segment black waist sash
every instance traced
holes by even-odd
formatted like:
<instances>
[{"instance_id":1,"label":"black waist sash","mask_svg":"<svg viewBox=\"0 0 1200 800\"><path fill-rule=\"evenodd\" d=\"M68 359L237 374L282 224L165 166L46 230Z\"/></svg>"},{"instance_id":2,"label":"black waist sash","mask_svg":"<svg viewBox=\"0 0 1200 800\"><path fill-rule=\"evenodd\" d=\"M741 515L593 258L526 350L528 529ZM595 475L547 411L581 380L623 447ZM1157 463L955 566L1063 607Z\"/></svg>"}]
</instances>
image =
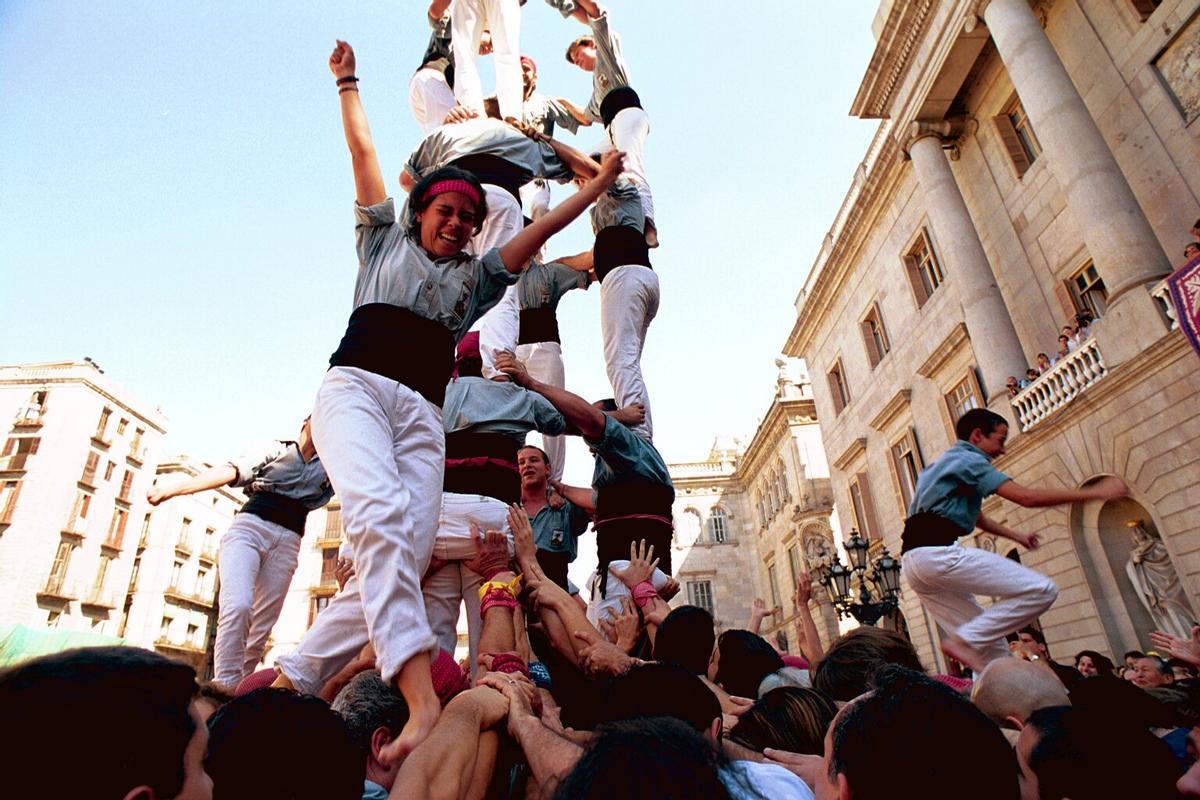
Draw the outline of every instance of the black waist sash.
<instances>
[{"instance_id":1,"label":"black waist sash","mask_svg":"<svg viewBox=\"0 0 1200 800\"><path fill-rule=\"evenodd\" d=\"M277 524L303 537L308 510L299 500L271 492L258 492L251 495L239 512L256 516L263 520Z\"/></svg>"},{"instance_id":2,"label":"black waist sash","mask_svg":"<svg viewBox=\"0 0 1200 800\"><path fill-rule=\"evenodd\" d=\"M561 342L555 309L550 307L519 310L519 327L518 344L530 344L544 342Z\"/></svg>"},{"instance_id":3,"label":"black waist sash","mask_svg":"<svg viewBox=\"0 0 1200 800\"><path fill-rule=\"evenodd\" d=\"M598 280L602 282L605 276L615 268L627 265L640 265L652 269L648 250L643 232L629 226L617 225L604 228L596 236L593 253L594 259L594 269Z\"/></svg>"},{"instance_id":4,"label":"black waist sash","mask_svg":"<svg viewBox=\"0 0 1200 800\"><path fill-rule=\"evenodd\" d=\"M630 87L626 86L610 91L600 103L600 112L603 123L606 128L610 125L617 114L624 109L633 107L642 108L638 94Z\"/></svg>"},{"instance_id":5,"label":"black waist sash","mask_svg":"<svg viewBox=\"0 0 1200 800\"><path fill-rule=\"evenodd\" d=\"M487 154L470 154L454 160L446 165L459 168L472 174L483 184L493 184L507 191L520 203L520 187L529 180L529 173L520 167L498 156Z\"/></svg>"},{"instance_id":6,"label":"black waist sash","mask_svg":"<svg viewBox=\"0 0 1200 800\"><path fill-rule=\"evenodd\" d=\"M907 518L902 535L902 554L911 550L923 547L948 546L953 544L961 537L968 533L947 518L928 512L921 512Z\"/></svg>"},{"instance_id":7,"label":"black waist sash","mask_svg":"<svg viewBox=\"0 0 1200 800\"><path fill-rule=\"evenodd\" d=\"M516 462L520 446L515 439L503 434L464 431L446 434L446 454L443 491L466 494L477 494L495 498L507 504L520 502L520 480Z\"/></svg>"},{"instance_id":8,"label":"black waist sash","mask_svg":"<svg viewBox=\"0 0 1200 800\"><path fill-rule=\"evenodd\" d=\"M601 594L606 597L608 566L613 560L629 559L630 544L644 540L655 548L655 557L660 559L658 568L668 575L672 573L671 554L673 526L672 521L673 487L663 484L646 482L606 486L597 491L597 504L594 525L596 533Z\"/></svg>"},{"instance_id":9,"label":"black waist sash","mask_svg":"<svg viewBox=\"0 0 1200 800\"><path fill-rule=\"evenodd\" d=\"M454 367L455 340L450 330L440 323L420 316L406 309L383 303L361 305L353 311L345 333L337 349L330 358L330 365L360 368L402 383L440 407L444 401L445 389Z\"/></svg>"}]
</instances>

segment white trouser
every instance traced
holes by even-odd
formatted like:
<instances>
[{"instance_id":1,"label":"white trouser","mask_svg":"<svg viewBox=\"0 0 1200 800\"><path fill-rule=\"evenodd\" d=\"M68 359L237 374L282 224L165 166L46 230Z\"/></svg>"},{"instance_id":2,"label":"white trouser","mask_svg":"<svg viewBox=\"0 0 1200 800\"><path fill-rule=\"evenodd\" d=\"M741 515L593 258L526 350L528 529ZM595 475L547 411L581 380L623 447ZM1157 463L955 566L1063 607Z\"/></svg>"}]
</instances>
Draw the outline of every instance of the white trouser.
<instances>
[{"instance_id":1,"label":"white trouser","mask_svg":"<svg viewBox=\"0 0 1200 800\"><path fill-rule=\"evenodd\" d=\"M916 548L902 555L902 568L910 586L926 608L943 628L957 635L989 661L1011 655L1004 638L1033 621L1052 606L1058 595L1058 589L1051 579L1008 558L977 548L968 548L955 544L949 546ZM988 595L1000 598L991 607L984 609L975 601L974 594Z\"/></svg>"},{"instance_id":2,"label":"white trouser","mask_svg":"<svg viewBox=\"0 0 1200 800\"><path fill-rule=\"evenodd\" d=\"M549 182L543 179L537 179L527 183L520 188L520 194L523 207L526 211L526 215L532 220L536 221L550 210L551 193Z\"/></svg>"},{"instance_id":3,"label":"white trouser","mask_svg":"<svg viewBox=\"0 0 1200 800\"><path fill-rule=\"evenodd\" d=\"M355 575L319 616L295 651L279 660L278 665L300 692L312 693L355 656L370 637L383 679L390 683L410 657L422 652L435 653L436 642L427 620L419 581L432 555L441 501L445 445L440 409L412 389L385 377L358 368L332 367L319 389L312 417L313 438L342 507L343 528L354 553Z\"/></svg>"},{"instance_id":4,"label":"white trouser","mask_svg":"<svg viewBox=\"0 0 1200 800\"><path fill-rule=\"evenodd\" d=\"M485 197L488 209L488 213L478 233L471 239L466 248L467 252L478 257L482 257L493 248L505 245L524 228L524 219L520 204L514 196L506 190L496 185L484 183Z\"/></svg>"},{"instance_id":5,"label":"white trouser","mask_svg":"<svg viewBox=\"0 0 1200 800\"><path fill-rule=\"evenodd\" d=\"M415 73L410 81L409 90L410 108L423 133L427 134L442 125L447 114L455 105L454 93L447 83L442 72L432 68L422 68Z\"/></svg>"},{"instance_id":6,"label":"white trouser","mask_svg":"<svg viewBox=\"0 0 1200 800\"><path fill-rule=\"evenodd\" d=\"M636 187L641 200L644 214L649 220L655 217L653 199L644 166L644 150L645 142L650 130L649 117L643 109L631 106L618 112L607 129L608 137L614 148L625 153L623 176L629 179Z\"/></svg>"},{"instance_id":7,"label":"white trouser","mask_svg":"<svg viewBox=\"0 0 1200 800\"><path fill-rule=\"evenodd\" d=\"M598 573L594 569L586 584L589 590L590 599L587 605L586 617L596 627L601 620L608 620L610 616L620 614L622 610L622 597L628 597L632 603L632 591L618 578L609 574L605 588L604 596L601 595ZM650 581L655 588L660 590L667 584L668 576L662 570L655 568ZM620 570L626 569L630 562L626 560L613 560L609 565Z\"/></svg>"},{"instance_id":8,"label":"white trouser","mask_svg":"<svg viewBox=\"0 0 1200 800\"><path fill-rule=\"evenodd\" d=\"M442 507L434 549L434 557L451 562L426 577L422 587L429 622L441 648L454 653L457 640L457 624L461 606L465 600L469 639L470 665L475 665L482 622L479 609L478 590L482 583L482 577L462 564L461 560L471 558L476 551L470 526L475 523L481 533L490 530L503 531L508 537L510 558L515 551L508 523L508 507L501 500L481 495L445 492L442 496Z\"/></svg>"},{"instance_id":9,"label":"white trouser","mask_svg":"<svg viewBox=\"0 0 1200 800\"><path fill-rule=\"evenodd\" d=\"M519 202L508 191L491 184L483 184L488 206L488 215L480 231L470 242L467 251L480 258L494 247L501 247L509 242L523 228L524 220ZM515 284L508 287L500 302L481 317L471 329L480 332L480 345L484 377L490 378L495 374L493 350L500 349L511 351L515 349L519 330L516 288Z\"/></svg>"},{"instance_id":10,"label":"white trouser","mask_svg":"<svg viewBox=\"0 0 1200 800\"><path fill-rule=\"evenodd\" d=\"M214 649L214 681L231 691L256 668L263 655L268 637L279 616L298 562L301 536L282 526L251 514L237 514L220 541L219 575L220 579L218 627Z\"/></svg>"},{"instance_id":11,"label":"white trouser","mask_svg":"<svg viewBox=\"0 0 1200 800\"><path fill-rule=\"evenodd\" d=\"M541 382L560 388L565 388L565 371L560 343L552 341L518 345L515 352L517 359L523 363L531 376ZM549 436L540 433L542 448L550 459L551 479L562 480L566 451L566 440L564 436Z\"/></svg>"},{"instance_id":12,"label":"white trouser","mask_svg":"<svg viewBox=\"0 0 1200 800\"><path fill-rule=\"evenodd\" d=\"M658 309L660 297L659 278L652 269L639 265L624 265L614 269L605 276L601 284L600 306L603 348L607 372L618 408L641 402L645 409L645 421L631 430L648 441L652 439L652 423L650 401L640 362L648 328Z\"/></svg>"},{"instance_id":13,"label":"white trouser","mask_svg":"<svg viewBox=\"0 0 1200 800\"><path fill-rule=\"evenodd\" d=\"M484 114L482 86L476 61L482 33L486 29L491 33L492 55L496 73L496 93L502 118L521 118L523 102L523 81L520 60L520 44L521 10L519 0L454 0L451 9L451 45L455 66L455 84L454 91L458 104Z\"/></svg>"}]
</instances>

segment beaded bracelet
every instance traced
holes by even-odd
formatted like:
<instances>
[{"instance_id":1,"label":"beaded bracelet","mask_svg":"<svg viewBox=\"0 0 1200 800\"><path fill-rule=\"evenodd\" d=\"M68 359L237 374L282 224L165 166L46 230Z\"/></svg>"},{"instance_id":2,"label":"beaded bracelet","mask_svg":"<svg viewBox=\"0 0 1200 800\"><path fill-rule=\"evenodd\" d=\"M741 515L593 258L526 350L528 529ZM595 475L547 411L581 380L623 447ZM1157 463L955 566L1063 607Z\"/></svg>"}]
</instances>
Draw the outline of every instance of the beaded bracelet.
<instances>
[{"instance_id":1,"label":"beaded bracelet","mask_svg":"<svg viewBox=\"0 0 1200 800\"><path fill-rule=\"evenodd\" d=\"M340 85L346 83L355 83L360 80L355 76L346 76L336 80L336 85Z\"/></svg>"}]
</instances>

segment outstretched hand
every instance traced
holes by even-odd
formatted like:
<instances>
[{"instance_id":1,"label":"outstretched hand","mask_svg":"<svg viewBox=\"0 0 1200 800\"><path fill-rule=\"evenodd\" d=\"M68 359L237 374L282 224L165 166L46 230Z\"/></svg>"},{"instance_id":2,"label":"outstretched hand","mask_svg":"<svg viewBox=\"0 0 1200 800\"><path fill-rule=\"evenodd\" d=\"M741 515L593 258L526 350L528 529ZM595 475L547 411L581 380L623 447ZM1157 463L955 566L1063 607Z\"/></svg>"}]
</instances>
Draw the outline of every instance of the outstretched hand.
<instances>
[{"instance_id":1,"label":"outstretched hand","mask_svg":"<svg viewBox=\"0 0 1200 800\"><path fill-rule=\"evenodd\" d=\"M1156 630L1150 634L1151 642L1155 647L1166 651L1173 657L1187 662L1193 665L1200 666L1200 626L1192 626L1190 639L1179 638L1160 630Z\"/></svg>"},{"instance_id":2,"label":"outstretched hand","mask_svg":"<svg viewBox=\"0 0 1200 800\"><path fill-rule=\"evenodd\" d=\"M614 150L606 153L602 156L600 167L596 176L593 180L597 181L606 188L614 183L623 171L625 155L624 151Z\"/></svg>"},{"instance_id":3,"label":"outstretched hand","mask_svg":"<svg viewBox=\"0 0 1200 800\"><path fill-rule=\"evenodd\" d=\"M508 510L509 527L513 535L516 562L528 580L544 577L537 561L536 550L531 523L528 516L523 507L518 504L511 504Z\"/></svg>"},{"instance_id":4,"label":"outstretched hand","mask_svg":"<svg viewBox=\"0 0 1200 800\"><path fill-rule=\"evenodd\" d=\"M472 521L469 526L476 553L471 558L462 562L464 566L488 580L498 573L508 569L508 557L507 538L501 531L489 530L482 535L477 524Z\"/></svg>"},{"instance_id":5,"label":"outstretched hand","mask_svg":"<svg viewBox=\"0 0 1200 800\"><path fill-rule=\"evenodd\" d=\"M618 569L610 564L609 570L611 574L631 589L640 583L649 581L660 560L654 557L654 546L650 545L648 549L645 539L638 542L630 542L630 564L624 569Z\"/></svg>"},{"instance_id":6,"label":"outstretched hand","mask_svg":"<svg viewBox=\"0 0 1200 800\"><path fill-rule=\"evenodd\" d=\"M354 51L346 41L336 40L336 45L329 59L329 67L336 78L355 76L356 62Z\"/></svg>"},{"instance_id":7,"label":"outstretched hand","mask_svg":"<svg viewBox=\"0 0 1200 800\"><path fill-rule=\"evenodd\" d=\"M808 604L812 597L812 577L810 572L801 572L797 577L797 583L794 598L796 607L799 608Z\"/></svg>"}]
</instances>

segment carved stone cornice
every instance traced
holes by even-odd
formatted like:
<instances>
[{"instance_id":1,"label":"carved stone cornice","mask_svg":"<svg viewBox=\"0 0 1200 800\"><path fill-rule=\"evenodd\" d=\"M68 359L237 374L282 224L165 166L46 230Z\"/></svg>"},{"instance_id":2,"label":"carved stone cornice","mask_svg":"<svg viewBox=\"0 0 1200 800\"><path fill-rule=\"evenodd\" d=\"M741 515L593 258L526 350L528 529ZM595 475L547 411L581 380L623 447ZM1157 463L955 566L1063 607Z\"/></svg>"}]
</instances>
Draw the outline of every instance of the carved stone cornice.
<instances>
[{"instance_id":1,"label":"carved stone cornice","mask_svg":"<svg viewBox=\"0 0 1200 800\"><path fill-rule=\"evenodd\" d=\"M872 58L851 108L851 116L867 119L889 118L894 91L912 65L910 56L930 17L934 4L933 0L903 0L893 4L883 28L880 32Z\"/></svg>"},{"instance_id":2,"label":"carved stone cornice","mask_svg":"<svg viewBox=\"0 0 1200 800\"><path fill-rule=\"evenodd\" d=\"M870 426L882 433L898 415L910 405L911 395L911 389L906 388L900 390L890 399L870 422Z\"/></svg>"},{"instance_id":3,"label":"carved stone cornice","mask_svg":"<svg viewBox=\"0 0 1200 800\"><path fill-rule=\"evenodd\" d=\"M835 460L834 465L838 470L845 471L850 464L860 455L865 453L867 441L866 437L860 437L853 440L844 452Z\"/></svg>"},{"instance_id":4,"label":"carved stone cornice","mask_svg":"<svg viewBox=\"0 0 1200 800\"><path fill-rule=\"evenodd\" d=\"M917 373L923 377L931 379L944 364L960 349L962 345L969 342L969 336L964 322L958 322L946 337L933 351L923 364L917 369Z\"/></svg>"}]
</instances>

